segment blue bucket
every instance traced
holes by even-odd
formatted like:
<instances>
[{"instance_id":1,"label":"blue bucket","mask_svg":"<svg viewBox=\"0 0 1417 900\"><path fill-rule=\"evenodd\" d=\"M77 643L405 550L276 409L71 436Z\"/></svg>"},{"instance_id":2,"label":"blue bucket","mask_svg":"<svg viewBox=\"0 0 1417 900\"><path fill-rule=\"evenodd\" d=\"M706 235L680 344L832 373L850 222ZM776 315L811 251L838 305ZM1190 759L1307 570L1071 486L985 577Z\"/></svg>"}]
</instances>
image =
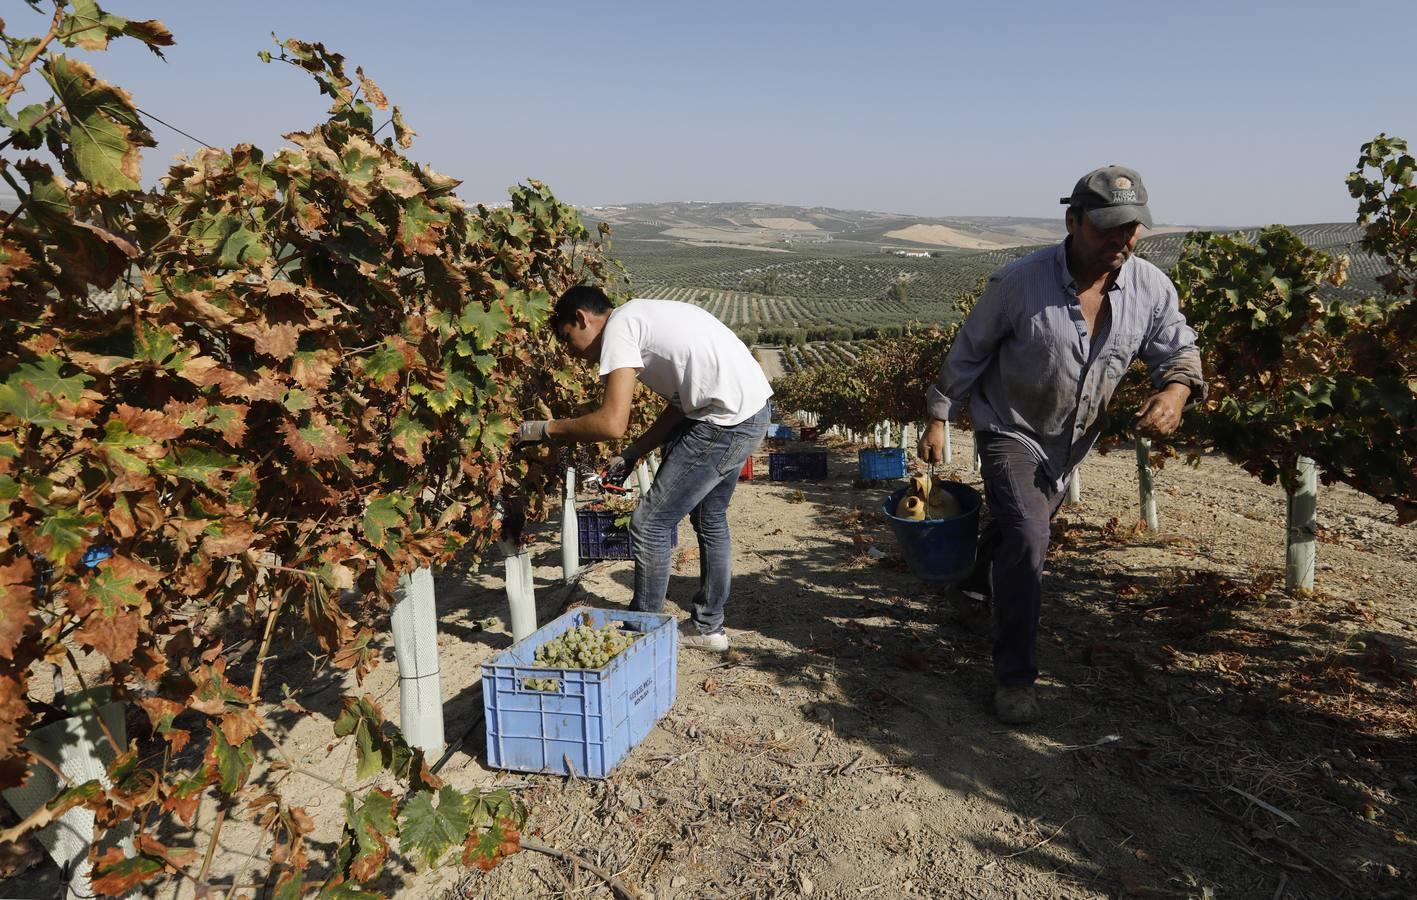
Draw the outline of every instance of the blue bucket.
<instances>
[{"instance_id":1,"label":"blue bucket","mask_svg":"<svg viewBox=\"0 0 1417 900\"><path fill-rule=\"evenodd\" d=\"M883 505L883 511L901 549L903 557L912 573L923 580L941 582L959 582L971 572L976 557L979 515L983 499L974 488L958 482L944 481L939 486L954 495L964 512L950 519L920 521L904 519L894 515L894 510L910 488L902 488L892 493Z\"/></svg>"}]
</instances>

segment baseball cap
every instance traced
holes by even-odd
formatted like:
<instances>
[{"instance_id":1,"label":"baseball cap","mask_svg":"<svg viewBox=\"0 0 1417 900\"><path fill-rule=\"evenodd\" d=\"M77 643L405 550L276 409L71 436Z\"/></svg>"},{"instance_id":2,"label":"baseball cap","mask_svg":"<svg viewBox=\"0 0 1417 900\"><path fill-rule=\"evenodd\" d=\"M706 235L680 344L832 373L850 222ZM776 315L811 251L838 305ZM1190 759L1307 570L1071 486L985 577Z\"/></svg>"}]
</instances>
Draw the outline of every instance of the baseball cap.
<instances>
[{"instance_id":1,"label":"baseball cap","mask_svg":"<svg viewBox=\"0 0 1417 900\"><path fill-rule=\"evenodd\" d=\"M1140 176L1135 170L1117 165L1109 165L1095 170L1082 177L1076 184L1071 195L1060 199L1061 204L1081 207L1087 211L1088 218L1099 228L1109 228L1132 222L1139 222L1149 228L1153 226L1153 220L1147 205L1147 193Z\"/></svg>"}]
</instances>

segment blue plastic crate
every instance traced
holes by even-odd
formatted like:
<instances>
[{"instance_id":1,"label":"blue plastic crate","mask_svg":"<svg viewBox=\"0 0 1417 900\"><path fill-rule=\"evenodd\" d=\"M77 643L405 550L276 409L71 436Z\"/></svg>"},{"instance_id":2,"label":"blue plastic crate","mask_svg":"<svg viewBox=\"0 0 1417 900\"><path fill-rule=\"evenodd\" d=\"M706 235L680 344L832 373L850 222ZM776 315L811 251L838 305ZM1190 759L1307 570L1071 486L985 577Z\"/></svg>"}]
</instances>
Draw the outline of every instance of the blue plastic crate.
<instances>
[{"instance_id":1,"label":"blue plastic crate","mask_svg":"<svg viewBox=\"0 0 1417 900\"><path fill-rule=\"evenodd\" d=\"M604 510L578 509L577 513L578 553L580 561L625 560L634 559L632 538L627 527L614 525L620 514ZM671 547L677 547L677 523L671 528Z\"/></svg>"},{"instance_id":2,"label":"blue plastic crate","mask_svg":"<svg viewBox=\"0 0 1417 900\"><path fill-rule=\"evenodd\" d=\"M580 608L564 614L482 665L487 757L490 767L520 771L571 775L567 760L577 776L604 778L673 706L677 688L677 630L674 618L667 614ZM599 670L549 668L533 666L536 648L587 619L596 629L614 621L642 635ZM523 684L527 678L556 678L560 689L556 692L530 690Z\"/></svg>"},{"instance_id":3,"label":"blue plastic crate","mask_svg":"<svg viewBox=\"0 0 1417 900\"><path fill-rule=\"evenodd\" d=\"M827 451L783 451L769 453L769 480L776 481L803 480L824 480L827 476Z\"/></svg>"},{"instance_id":4,"label":"blue plastic crate","mask_svg":"<svg viewBox=\"0 0 1417 900\"><path fill-rule=\"evenodd\" d=\"M791 440L794 436L794 431L791 426L778 423L771 423L768 427L766 437L772 439Z\"/></svg>"},{"instance_id":5,"label":"blue plastic crate","mask_svg":"<svg viewBox=\"0 0 1417 900\"><path fill-rule=\"evenodd\" d=\"M905 450L901 448L883 448L881 449L863 449L858 452L858 469L860 479L865 481L888 480L904 478L906 474Z\"/></svg>"}]
</instances>

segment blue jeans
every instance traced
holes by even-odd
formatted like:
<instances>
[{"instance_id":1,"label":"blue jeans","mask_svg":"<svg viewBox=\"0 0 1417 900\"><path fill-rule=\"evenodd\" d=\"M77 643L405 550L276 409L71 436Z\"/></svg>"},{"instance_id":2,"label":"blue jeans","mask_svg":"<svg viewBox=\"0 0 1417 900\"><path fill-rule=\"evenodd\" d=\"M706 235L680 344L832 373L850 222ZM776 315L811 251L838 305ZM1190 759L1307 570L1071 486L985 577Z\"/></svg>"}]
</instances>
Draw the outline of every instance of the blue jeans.
<instances>
[{"instance_id":1,"label":"blue jeans","mask_svg":"<svg viewBox=\"0 0 1417 900\"><path fill-rule=\"evenodd\" d=\"M634 594L630 609L657 613L664 605L672 564L671 529L687 514L698 537L700 553L700 587L694 598L692 620L702 635L722 631L725 605L730 591L732 550L726 513L744 462L764 440L770 417L767 406L737 426L722 426L687 418L671 435L663 446L663 460L652 486L635 511L629 527L635 554Z\"/></svg>"}]
</instances>

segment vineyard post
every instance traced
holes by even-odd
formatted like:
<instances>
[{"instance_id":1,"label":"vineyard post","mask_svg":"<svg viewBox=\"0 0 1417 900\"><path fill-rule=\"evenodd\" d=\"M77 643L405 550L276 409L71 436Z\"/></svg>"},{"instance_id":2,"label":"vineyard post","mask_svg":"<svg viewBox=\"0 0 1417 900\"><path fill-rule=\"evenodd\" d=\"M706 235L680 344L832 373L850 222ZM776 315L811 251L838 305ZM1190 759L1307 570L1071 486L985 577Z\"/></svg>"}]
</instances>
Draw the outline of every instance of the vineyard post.
<instances>
[{"instance_id":1,"label":"vineyard post","mask_svg":"<svg viewBox=\"0 0 1417 900\"><path fill-rule=\"evenodd\" d=\"M951 428L950 424L946 421L944 428L943 461L947 464L952 462L953 451L952 450L952 441Z\"/></svg>"},{"instance_id":2,"label":"vineyard post","mask_svg":"<svg viewBox=\"0 0 1417 900\"><path fill-rule=\"evenodd\" d=\"M59 794L66 785L80 785L95 779L108 789L111 785L107 769L126 739L123 702L100 702L100 697L112 696L108 687L95 687L92 691L56 696L56 702L70 713L67 717L33 730L22 744L40 757L57 763L57 771L46 765L34 765L24 786L5 790L5 798L21 818L29 818ZM95 813L82 805L63 813L34 835L60 868L69 872L65 900L93 897L90 864L87 859L94 832ZM115 748L107 736L111 734L120 747Z\"/></svg>"},{"instance_id":3,"label":"vineyard post","mask_svg":"<svg viewBox=\"0 0 1417 900\"><path fill-rule=\"evenodd\" d=\"M576 512L576 474L573 467L567 467L565 474L565 486L563 500L561 531L561 557L564 582L568 584L575 580L579 573L579 549L578 520Z\"/></svg>"},{"instance_id":4,"label":"vineyard post","mask_svg":"<svg viewBox=\"0 0 1417 900\"><path fill-rule=\"evenodd\" d=\"M520 641L534 632L537 628L534 588L530 562L530 549L520 550L516 541L502 541L501 545L504 553L506 589L509 604L513 641Z\"/></svg>"},{"instance_id":5,"label":"vineyard post","mask_svg":"<svg viewBox=\"0 0 1417 900\"><path fill-rule=\"evenodd\" d=\"M433 576L430 568L424 567L400 577L395 593L397 599L392 611L391 622L399 675L400 701L400 726L408 743L423 750L431 758L441 757L445 742L437 634L437 615Z\"/></svg>"},{"instance_id":6,"label":"vineyard post","mask_svg":"<svg viewBox=\"0 0 1417 900\"><path fill-rule=\"evenodd\" d=\"M1317 469L1314 459L1300 456L1296 461L1296 487L1288 493L1287 514L1286 585L1289 590L1312 590L1314 585L1316 562L1316 545Z\"/></svg>"},{"instance_id":7,"label":"vineyard post","mask_svg":"<svg viewBox=\"0 0 1417 900\"><path fill-rule=\"evenodd\" d=\"M1080 502L1080 476L1081 468L1079 463L1072 472L1068 482L1066 504L1069 505L1078 505Z\"/></svg>"},{"instance_id":8,"label":"vineyard post","mask_svg":"<svg viewBox=\"0 0 1417 900\"><path fill-rule=\"evenodd\" d=\"M652 453L646 457L646 461L649 468L650 475L652 480L656 477L659 469L659 462L658 455Z\"/></svg>"},{"instance_id":9,"label":"vineyard post","mask_svg":"<svg viewBox=\"0 0 1417 900\"><path fill-rule=\"evenodd\" d=\"M648 493L651 485L651 477L647 463L643 459L636 465L635 472L636 486L637 486L639 498L642 500Z\"/></svg>"},{"instance_id":10,"label":"vineyard post","mask_svg":"<svg viewBox=\"0 0 1417 900\"><path fill-rule=\"evenodd\" d=\"M1153 475L1149 463L1151 440L1146 438L1137 438L1135 445L1139 482L1140 517L1147 530L1154 532L1158 530L1157 508L1154 493Z\"/></svg>"}]
</instances>

